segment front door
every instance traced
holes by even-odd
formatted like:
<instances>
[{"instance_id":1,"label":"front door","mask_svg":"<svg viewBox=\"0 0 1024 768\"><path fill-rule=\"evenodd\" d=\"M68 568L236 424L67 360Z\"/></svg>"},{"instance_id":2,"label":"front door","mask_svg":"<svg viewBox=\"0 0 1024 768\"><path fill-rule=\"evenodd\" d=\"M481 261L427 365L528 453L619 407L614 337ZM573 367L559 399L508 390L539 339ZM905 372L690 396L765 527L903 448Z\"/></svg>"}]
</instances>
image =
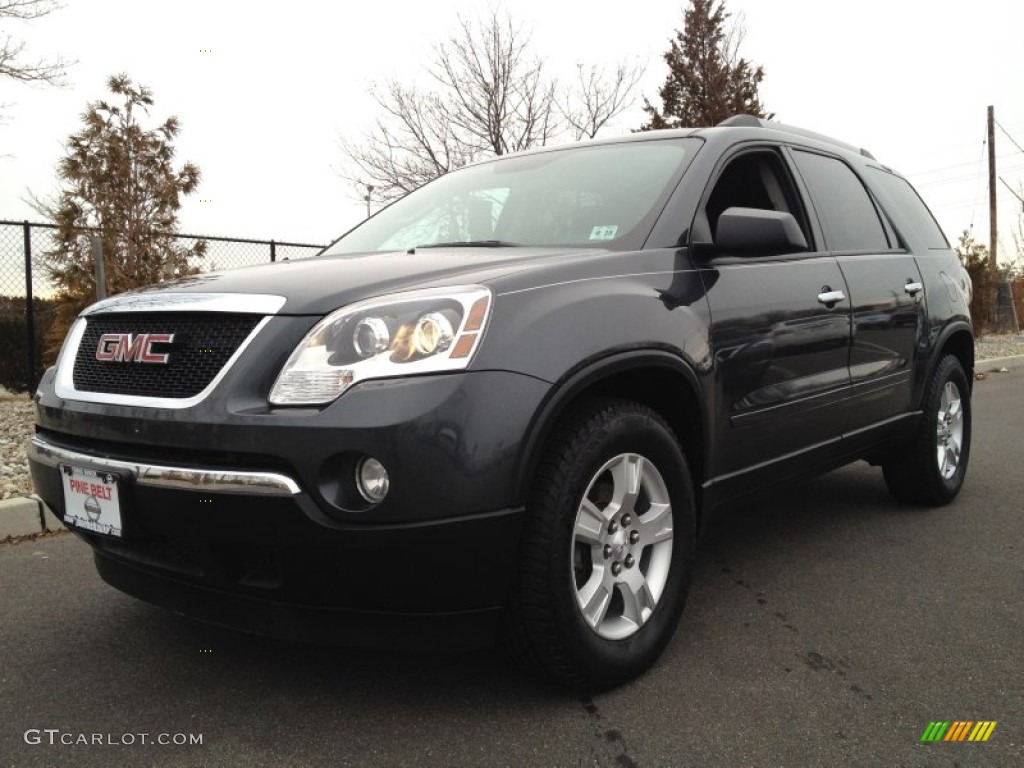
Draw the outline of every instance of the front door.
<instances>
[{"instance_id":1,"label":"front door","mask_svg":"<svg viewBox=\"0 0 1024 768\"><path fill-rule=\"evenodd\" d=\"M715 465L708 470L712 482L739 480L752 470L776 471L787 458L796 458L807 449L840 439L845 416L844 401L849 395L850 306L846 281L835 257L812 246L808 253L754 257L713 249L713 257L696 259L705 285L711 313L711 341L716 369ZM761 148L736 154L722 167L694 226L695 234L703 230L713 243L717 219L723 211L733 206L790 212L802 226L808 243L814 243L806 215L787 167L777 149Z\"/></svg>"}]
</instances>

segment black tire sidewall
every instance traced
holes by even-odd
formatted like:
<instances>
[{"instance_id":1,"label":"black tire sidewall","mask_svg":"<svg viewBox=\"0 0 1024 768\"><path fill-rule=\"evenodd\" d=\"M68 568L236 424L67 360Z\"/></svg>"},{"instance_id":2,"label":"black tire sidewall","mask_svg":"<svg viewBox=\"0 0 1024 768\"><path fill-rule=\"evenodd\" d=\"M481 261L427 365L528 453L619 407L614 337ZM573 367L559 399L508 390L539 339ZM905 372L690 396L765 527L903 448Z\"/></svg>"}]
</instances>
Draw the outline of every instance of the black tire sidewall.
<instances>
[{"instance_id":1,"label":"black tire sidewall","mask_svg":"<svg viewBox=\"0 0 1024 768\"><path fill-rule=\"evenodd\" d=\"M695 538L695 515L692 485L684 457L669 430L645 412L627 412L617 414L604 425L600 437L587 443L566 478L559 505L560 518L553 530L551 568L549 575L555 616L570 655L582 669L585 678L612 684L631 678L651 665L671 638L685 602ZM603 639L587 625L577 605L571 566L573 532L578 507L589 484L599 469L610 459L625 453L635 453L652 462L662 476L668 490L673 513L673 548L668 579L657 605L648 621L630 637L619 640Z\"/></svg>"},{"instance_id":2,"label":"black tire sidewall","mask_svg":"<svg viewBox=\"0 0 1024 768\"><path fill-rule=\"evenodd\" d=\"M936 497L945 502L951 500L956 496L964 482L970 453L972 420L971 407L971 392L966 375L956 357L948 356L940 364L935 374L927 405L925 427L930 438L925 444L930 450L932 474L931 481ZM958 466L954 474L948 479L941 477L937 463L938 440L935 429L943 391L947 382L951 382L958 388L963 416L963 437Z\"/></svg>"}]
</instances>

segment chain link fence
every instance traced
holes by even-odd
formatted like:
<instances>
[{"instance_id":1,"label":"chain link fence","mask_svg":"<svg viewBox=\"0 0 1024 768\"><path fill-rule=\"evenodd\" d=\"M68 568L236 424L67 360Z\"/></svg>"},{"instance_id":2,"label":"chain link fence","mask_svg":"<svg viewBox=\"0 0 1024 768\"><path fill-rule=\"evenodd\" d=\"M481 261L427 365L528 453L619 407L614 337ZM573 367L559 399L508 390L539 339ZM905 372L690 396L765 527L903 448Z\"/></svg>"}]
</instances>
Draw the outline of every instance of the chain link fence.
<instances>
[{"instance_id":1,"label":"chain link fence","mask_svg":"<svg viewBox=\"0 0 1024 768\"><path fill-rule=\"evenodd\" d=\"M57 248L56 225L49 224L0 220L0 387L12 391L33 391L43 371L42 354L43 340L53 320L56 307L55 290L46 268L45 254ZM194 265L204 272L310 257L322 250L325 245L184 234L174 236L186 248L201 240L207 243L205 257Z\"/></svg>"}]
</instances>

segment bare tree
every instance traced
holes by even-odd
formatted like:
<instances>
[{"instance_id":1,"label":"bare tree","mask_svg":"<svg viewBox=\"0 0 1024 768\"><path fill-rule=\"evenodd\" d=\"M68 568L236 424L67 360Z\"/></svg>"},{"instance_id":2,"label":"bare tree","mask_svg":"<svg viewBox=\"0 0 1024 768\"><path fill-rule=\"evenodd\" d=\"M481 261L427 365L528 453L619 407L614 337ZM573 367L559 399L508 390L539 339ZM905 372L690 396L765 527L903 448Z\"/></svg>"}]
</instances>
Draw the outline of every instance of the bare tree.
<instances>
[{"instance_id":1,"label":"bare tree","mask_svg":"<svg viewBox=\"0 0 1024 768\"><path fill-rule=\"evenodd\" d=\"M513 23L509 15L501 16L495 7L485 19L474 22L460 17L458 30L447 42L437 46L435 65L431 73L445 97L438 100L442 118L449 122L458 137L473 154L489 153L501 155L544 144L550 139L555 128L556 84L545 74L542 61L529 52L531 36Z\"/></svg>"},{"instance_id":2,"label":"bare tree","mask_svg":"<svg viewBox=\"0 0 1024 768\"><path fill-rule=\"evenodd\" d=\"M381 112L372 129L358 143L342 139L342 148L350 163L344 177L362 190L372 185L377 200L384 202L394 200L426 182L482 156L502 154L546 143L555 128L555 83L547 78L541 61L529 53L530 35L514 24L510 17L493 8L484 20L473 21L460 17L458 29L448 40L435 46L433 58L426 70L433 87L421 88L390 79L369 91Z\"/></svg>"},{"instance_id":3,"label":"bare tree","mask_svg":"<svg viewBox=\"0 0 1024 768\"><path fill-rule=\"evenodd\" d=\"M58 57L52 60L37 59L28 61L24 57L26 44L6 32L0 32L0 77L7 77L23 82L56 85L64 85L65 70L70 63ZM29 21L43 17L62 7L54 0L0 0L0 22L6 27L8 20Z\"/></svg>"},{"instance_id":4,"label":"bare tree","mask_svg":"<svg viewBox=\"0 0 1024 768\"><path fill-rule=\"evenodd\" d=\"M375 200L390 201L472 159L471 150L456 139L451 123L441 117L439 98L436 94L418 90L395 81L387 81L383 87L373 87L370 93L381 112L372 129L361 142L353 143L342 138L342 150L351 162L350 172L343 177L361 188L373 187Z\"/></svg>"},{"instance_id":5,"label":"bare tree","mask_svg":"<svg viewBox=\"0 0 1024 768\"><path fill-rule=\"evenodd\" d=\"M573 87L565 94L565 102L560 108L561 115L576 140L593 137L612 120L631 106L635 98L634 92L646 69L638 63L619 62L610 74L602 65L592 65L588 67L581 63L577 64L577 77Z\"/></svg>"},{"instance_id":6,"label":"bare tree","mask_svg":"<svg viewBox=\"0 0 1024 768\"><path fill-rule=\"evenodd\" d=\"M610 75L602 68L580 66L577 88L562 94L556 79L548 74L543 61L531 51L531 34L513 22L510 15L494 7L476 21L460 17L454 34L434 47L432 59L426 68L429 87L419 87L390 79L369 91L381 113L372 127L359 141L340 140L348 163L341 175L357 189L360 200L371 186L375 202L389 202L437 177L477 159L542 146L570 131L578 138L591 137L631 104L632 92L643 71L637 66L621 65Z\"/></svg>"}]
</instances>

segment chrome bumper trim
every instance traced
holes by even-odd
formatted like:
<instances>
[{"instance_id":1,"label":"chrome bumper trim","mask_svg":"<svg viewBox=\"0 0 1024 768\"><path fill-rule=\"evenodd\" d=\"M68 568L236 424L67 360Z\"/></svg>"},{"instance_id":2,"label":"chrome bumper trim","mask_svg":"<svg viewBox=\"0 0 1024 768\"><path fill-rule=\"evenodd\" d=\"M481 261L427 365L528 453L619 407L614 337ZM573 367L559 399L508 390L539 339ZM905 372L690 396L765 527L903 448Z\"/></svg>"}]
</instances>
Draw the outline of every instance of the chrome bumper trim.
<instances>
[{"instance_id":1,"label":"chrome bumper trim","mask_svg":"<svg viewBox=\"0 0 1024 768\"><path fill-rule=\"evenodd\" d=\"M260 495L265 496L287 496L301 494L301 487L291 478L280 473L167 466L99 457L55 446L37 435L31 439L27 451L28 457L42 464L55 467L62 463L67 463L92 468L131 473L136 483L145 486L225 493Z\"/></svg>"}]
</instances>

